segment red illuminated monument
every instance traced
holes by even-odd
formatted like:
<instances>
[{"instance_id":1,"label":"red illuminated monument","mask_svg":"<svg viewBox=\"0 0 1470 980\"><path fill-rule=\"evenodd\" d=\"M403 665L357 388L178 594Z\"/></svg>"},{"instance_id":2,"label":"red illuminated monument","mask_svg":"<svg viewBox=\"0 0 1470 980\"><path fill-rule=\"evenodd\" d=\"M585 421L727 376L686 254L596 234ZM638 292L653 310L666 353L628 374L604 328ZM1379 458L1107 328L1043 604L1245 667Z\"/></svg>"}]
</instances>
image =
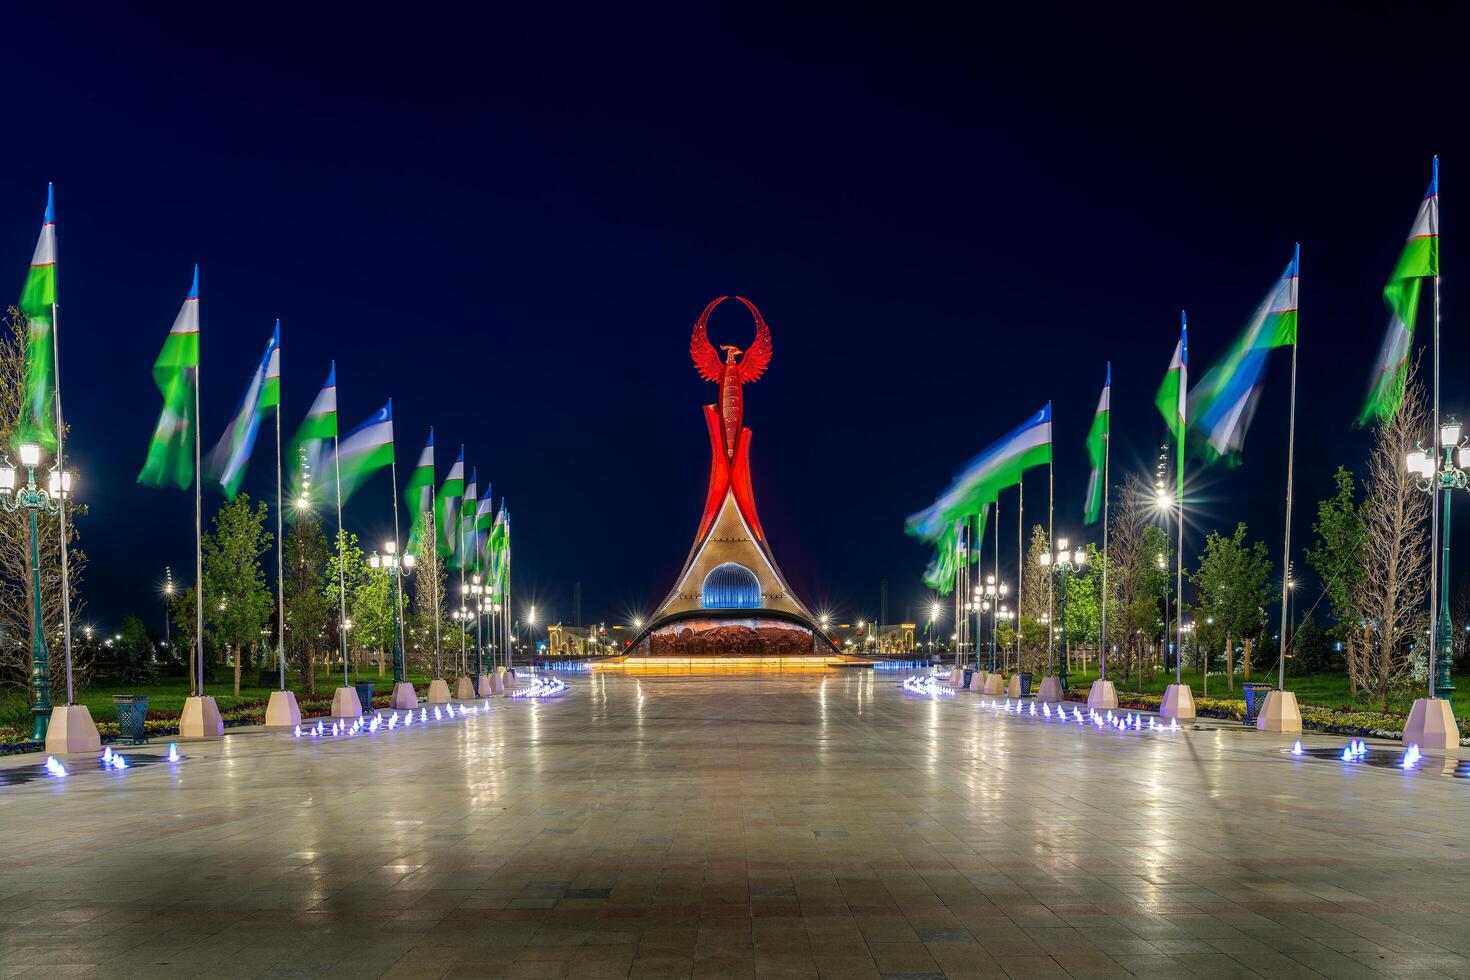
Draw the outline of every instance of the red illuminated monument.
<instances>
[{"instance_id":1,"label":"red illuminated monument","mask_svg":"<svg viewBox=\"0 0 1470 980\"><path fill-rule=\"evenodd\" d=\"M703 511L694 542L681 572L651 621L629 644L629 654L642 657L827 658L838 651L816 626L808 609L792 591L775 561L756 509L750 462L751 430L743 425L743 385L755 382L768 368L772 355L771 331L755 305L743 297L732 297L746 308L755 321L755 338L746 350L722 344L717 352L707 336L710 313L730 296L720 296L707 305L693 328L690 351L698 375L719 385L719 403L703 406L711 449L710 475Z\"/></svg>"}]
</instances>

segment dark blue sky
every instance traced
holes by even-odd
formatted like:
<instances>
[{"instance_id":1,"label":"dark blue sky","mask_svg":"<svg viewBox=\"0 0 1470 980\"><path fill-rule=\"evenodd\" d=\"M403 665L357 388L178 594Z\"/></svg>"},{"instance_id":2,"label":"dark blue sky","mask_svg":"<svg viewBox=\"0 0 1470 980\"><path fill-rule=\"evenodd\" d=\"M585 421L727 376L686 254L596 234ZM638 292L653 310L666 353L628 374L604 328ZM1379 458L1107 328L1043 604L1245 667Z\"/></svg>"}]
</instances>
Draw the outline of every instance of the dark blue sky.
<instances>
[{"instance_id":1,"label":"dark blue sky","mask_svg":"<svg viewBox=\"0 0 1470 980\"><path fill-rule=\"evenodd\" d=\"M344 426L395 398L400 463L411 463L430 424L437 426L442 474L458 442L515 513L517 592L569 621L571 582L582 581L585 620L649 610L679 568L698 520L708 460L699 407L716 394L690 367L687 333L705 301L724 292L750 296L772 324L772 369L745 393L761 513L786 574L813 604L872 616L881 578L891 582L890 620L917 606L926 551L902 535L902 518L930 501L964 460L1050 398L1056 403L1058 529L1077 535L1086 465L1082 444L1107 359L1114 361L1115 475L1147 463L1163 428L1151 402L1187 306L1196 374L1225 346L1301 240L1303 251L1299 542L1336 462L1360 462L1368 441L1349 430L1384 321L1380 292L1438 152L1451 203L1465 136L1444 96L1454 88L1424 17L1264 14L1075 15L1042 5L1011 13L701 9L493 14L261 5L229 13L195 5L170 11L8 15L10 149L0 157L0 250L17 296L50 179L58 188L64 394L85 489L89 616L105 623L154 605L165 563L186 579L192 564L190 496L134 484L160 402L148 372L198 261L202 268L205 434L216 439L277 316L282 319L286 426L294 428L335 357ZM1199 533L1243 518L1279 552L1287 364L1276 362L1239 471L1208 477ZM386 479L351 503L348 524L374 540L389 526ZM1468 353L1456 330L1453 246L1445 286L1447 378ZM751 326L727 306L711 324L715 342L747 343ZM261 445L245 487L254 495L272 486L269 446ZM1470 407L1447 380L1446 407Z\"/></svg>"}]
</instances>

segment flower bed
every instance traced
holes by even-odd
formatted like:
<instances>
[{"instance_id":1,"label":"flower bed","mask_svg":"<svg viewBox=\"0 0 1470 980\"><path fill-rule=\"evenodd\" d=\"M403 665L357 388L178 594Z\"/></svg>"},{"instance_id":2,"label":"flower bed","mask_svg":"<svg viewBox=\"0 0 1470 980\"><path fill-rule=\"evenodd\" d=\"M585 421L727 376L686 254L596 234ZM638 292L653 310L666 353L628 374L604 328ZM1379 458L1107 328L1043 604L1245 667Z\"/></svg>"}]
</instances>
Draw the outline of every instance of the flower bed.
<instances>
[{"instance_id":1,"label":"flower bed","mask_svg":"<svg viewBox=\"0 0 1470 980\"><path fill-rule=\"evenodd\" d=\"M264 724L268 699L241 700L220 712L225 728ZM0 727L0 755L44 751L44 743L30 740L30 728ZM145 732L151 739L178 735L180 713L176 711L149 710L145 718ZM308 695L297 693L297 702L303 718L330 716L332 704L331 695ZM119 739L119 726L116 720L93 719L104 744ZM373 708L391 708L391 692L373 697ZM418 685L415 690L424 693L427 685Z\"/></svg>"},{"instance_id":2,"label":"flower bed","mask_svg":"<svg viewBox=\"0 0 1470 980\"><path fill-rule=\"evenodd\" d=\"M1302 704L1300 710L1304 730L1358 737L1371 737L1402 740L1406 716L1397 713L1373 711L1347 706L1336 709L1318 705ZM1243 721L1247 709L1243 700L1195 697L1197 716ZM1162 701L1162 695L1137 692L1118 692L1120 708L1157 712ZM1068 700L1085 704L1088 694L1079 688L1068 692ZM1461 737L1461 744L1470 746L1470 737Z\"/></svg>"}]
</instances>

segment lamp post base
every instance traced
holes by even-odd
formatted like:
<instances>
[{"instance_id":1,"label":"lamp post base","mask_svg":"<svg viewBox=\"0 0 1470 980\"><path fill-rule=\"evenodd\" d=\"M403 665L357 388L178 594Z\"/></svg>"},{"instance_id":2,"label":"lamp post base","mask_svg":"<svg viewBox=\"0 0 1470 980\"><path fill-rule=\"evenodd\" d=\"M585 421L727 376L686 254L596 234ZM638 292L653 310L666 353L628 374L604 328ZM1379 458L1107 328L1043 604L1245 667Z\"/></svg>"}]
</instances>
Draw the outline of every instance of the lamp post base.
<instances>
[{"instance_id":1,"label":"lamp post base","mask_svg":"<svg viewBox=\"0 0 1470 980\"><path fill-rule=\"evenodd\" d=\"M1256 720L1256 726L1259 731L1298 733L1302 732L1302 722L1295 692L1273 690L1268 693Z\"/></svg>"},{"instance_id":2,"label":"lamp post base","mask_svg":"<svg viewBox=\"0 0 1470 980\"><path fill-rule=\"evenodd\" d=\"M224 726L214 696L194 696L186 699L180 718L179 735L185 738L209 738L222 736Z\"/></svg>"},{"instance_id":3,"label":"lamp post base","mask_svg":"<svg viewBox=\"0 0 1470 980\"><path fill-rule=\"evenodd\" d=\"M55 755L82 752L96 752L101 750L100 736L86 705L75 704L56 707L52 710L49 726L45 738L45 746L47 753Z\"/></svg>"},{"instance_id":4,"label":"lamp post base","mask_svg":"<svg viewBox=\"0 0 1470 980\"><path fill-rule=\"evenodd\" d=\"M411 683L404 681L395 683L392 694L392 709L397 710L410 710L418 705L418 699L415 689Z\"/></svg>"},{"instance_id":5,"label":"lamp post base","mask_svg":"<svg viewBox=\"0 0 1470 980\"><path fill-rule=\"evenodd\" d=\"M1403 735L1404 745L1418 744L1421 748L1449 749L1458 748L1460 735L1450 701L1438 698L1421 698L1414 701Z\"/></svg>"},{"instance_id":6,"label":"lamp post base","mask_svg":"<svg viewBox=\"0 0 1470 980\"><path fill-rule=\"evenodd\" d=\"M355 687L339 687L334 690L331 712L331 718L357 718L363 715L363 707Z\"/></svg>"},{"instance_id":7,"label":"lamp post base","mask_svg":"<svg viewBox=\"0 0 1470 980\"><path fill-rule=\"evenodd\" d=\"M1063 690L1059 677L1052 675L1042 679L1037 697L1039 701L1051 703L1061 702L1063 698ZM1017 693L1019 694L1018 674L1016 680Z\"/></svg>"},{"instance_id":8,"label":"lamp post base","mask_svg":"<svg viewBox=\"0 0 1470 980\"><path fill-rule=\"evenodd\" d=\"M1159 711L1161 717L1174 719L1180 721L1193 721L1196 717L1196 709L1191 687L1186 684L1170 684L1166 689Z\"/></svg>"},{"instance_id":9,"label":"lamp post base","mask_svg":"<svg viewBox=\"0 0 1470 980\"><path fill-rule=\"evenodd\" d=\"M474 682L470 676L466 674L459 677L456 684L455 699L460 700L471 700L475 699L476 695L474 688Z\"/></svg>"},{"instance_id":10,"label":"lamp post base","mask_svg":"<svg viewBox=\"0 0 1470 980\"><path fill-rule=\"evenodd\" d=\"M265 726L287 728L301 724L301 713L294 692L277 690L271 693L268 703L265 719ZM334 710L337 701L334 697Z\"/></svg>"},{"instance_id":11,"label":"lamp post base","mask_svg":"<svg viewBox=\"0 0 1470 980\"><path fill-rule=\"evenodd\" d=\"M447 682L441 678L436 678L431 681L425 701L430 704L446 704L451 701Z\"/></svg>"},{"instance_id":12,"label":"lamp post base","mask_svg":"<svg viewBox=\"0 0 1470 980\"><path fill-rule=\"evenodd\" d=\"M1104 679L1100 679L1093 682L1090 688L1087 703L1090 709L1100 710L1113 709L1120 707L1114 682Z\"/></svg>"}]
</instances>

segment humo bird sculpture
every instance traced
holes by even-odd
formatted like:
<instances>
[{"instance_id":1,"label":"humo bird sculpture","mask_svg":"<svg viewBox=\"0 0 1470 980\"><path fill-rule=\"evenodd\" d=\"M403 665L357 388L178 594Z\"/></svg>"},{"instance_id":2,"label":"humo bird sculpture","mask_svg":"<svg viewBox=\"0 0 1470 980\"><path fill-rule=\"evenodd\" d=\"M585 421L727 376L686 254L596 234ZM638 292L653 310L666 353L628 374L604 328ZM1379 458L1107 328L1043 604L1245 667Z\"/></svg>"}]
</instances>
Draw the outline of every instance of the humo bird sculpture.
<instances>
[{"instance_id":1,"label":"humo bird sculpture","mask_svg":"<svg viewBox=\"0 0 1470 980\"><path fill-rule=\"evenodd\" d=\"M724 362L708 339L707 324L710 314L719 304L733 297L721 296L710 302L704 309L694 327L691 339L690 350L696 371L703 379L720 384L720 415L723 426L724 448L727 459L733 459L742 427L743 413L742 384L757 381L769 365L772 354L772 342L769 328L755 305L743 297L734 297L747 308L756 323L756 336L746 351L732 345L720 345L726 356Z\"/></svg>"}]
</instances>

